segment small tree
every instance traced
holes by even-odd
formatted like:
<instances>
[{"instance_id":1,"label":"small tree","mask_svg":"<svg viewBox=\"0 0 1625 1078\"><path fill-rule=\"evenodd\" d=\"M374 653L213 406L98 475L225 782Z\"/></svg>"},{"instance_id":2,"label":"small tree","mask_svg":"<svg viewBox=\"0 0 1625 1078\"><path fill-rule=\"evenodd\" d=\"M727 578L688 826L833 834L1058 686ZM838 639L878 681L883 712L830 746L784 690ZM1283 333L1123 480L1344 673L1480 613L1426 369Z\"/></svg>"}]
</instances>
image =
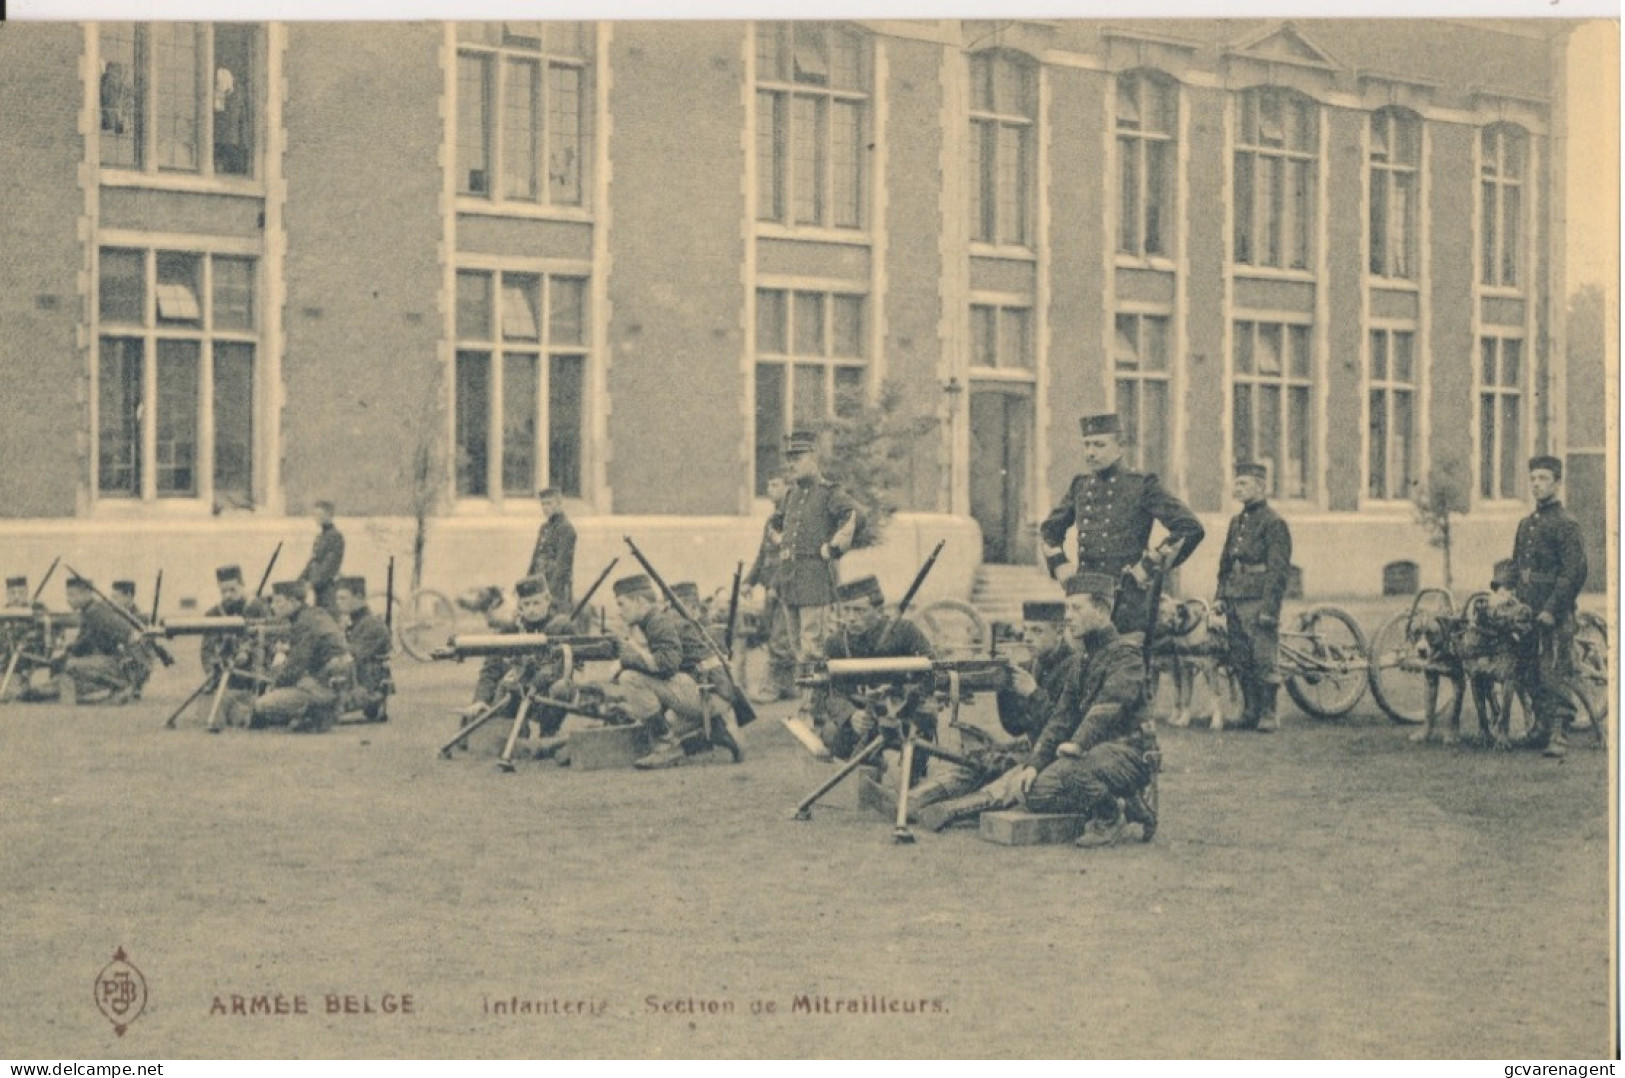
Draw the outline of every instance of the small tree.
<instances>
[{"instance_id":1,"label":"small tree","mask_svg":"<svg viewBox=\"0 0 1625 1078\"><path fill-rule=\"evenodd\" d=\"M1416 519L1427 533L1429 546L1442 550L1445 590L1453 591L1452 546L1453 517L1468 512L1468 484L1458 465L1450 460L1436 465L1430 470L1427 479L1412 485L1412 502Z\"/></svg>"},{"instance_id":2,"label":"small tree","mask_svg":"<svg viewBox=\"0 0 1625 1078\"><path fill-rule=\"evenodd\" d=\"M862 404L820 424L820 429L830 432L830 442L822 470L826 476L846 488L864 509L854 540L855 548L876 547L882 540L887 523L899 506L899 495L908 482L910 457L917 443L936 429L939 420L934 416L911 415L906 411L902 386L886 380L874 402Z\"/></svg>"},{"instance_id":3,"label":"small tree","mask_svg":"<svg viewBox=\"0 0 1625 1078\"><path fill-rule=\"evenodd\" d=\"M417 421L410 425L402 442L408 449L401 462L413 520L411 591L421 588L423 567L428 535L428 521L439 511L446 496L445 472L446 456L443 417L438 382L426 400Z\"/></svg>"}]
</instances>

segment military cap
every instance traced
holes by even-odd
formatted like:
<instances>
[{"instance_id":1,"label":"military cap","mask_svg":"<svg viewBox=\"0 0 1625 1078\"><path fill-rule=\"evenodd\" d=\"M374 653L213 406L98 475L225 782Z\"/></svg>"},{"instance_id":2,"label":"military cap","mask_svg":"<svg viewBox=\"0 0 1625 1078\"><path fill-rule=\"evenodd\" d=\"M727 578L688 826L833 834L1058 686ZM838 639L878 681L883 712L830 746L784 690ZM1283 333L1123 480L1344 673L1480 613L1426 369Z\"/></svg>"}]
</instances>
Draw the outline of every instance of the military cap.
<instances>
[{"instance_id":1,"label":"military cap","mask_svg":"<svg viewBox=\"0 0 1625 1078\"><path fill-rule=\"evenodd\" d=\"M551 486L538 490L537 495L538 499L543 499L557 497L561 497L561 491L556 487Z\"/></svg>"},{"instance_id":2,"label":"military cap","mask_svg":"<svg viewBox=\"0 0 1625 1078\"><path fill-rule=\"evenodd\" d=\"M1267 466L1261 463L1243 462L1235 464L1234 474L1236 478L1249 477L1266 480L1268 476Z\"/></svg>"},{"instance_id":3,"label":"military cap","mask_svg":"<svg viewBox=\"0 0 1625 1078\"><path fill-rule=\"evenodd\" d=\"M616 580L613 586L613 593L617 596L637 594L652 594L654 590L653 585L649 577L644 574L635 574Z\"/></svg>"},{"instance_id":4,"label":"military cap","mask_svg":"<svg viewBox=\"0 0 1625 1078\"><path fill-rule=\"evenodd\" d=\"M6 579L6 586L9 588L23 588L27 586L27 580L26 576L11 576Z\"/></svg>"},{"instance_id":5,"label":"military cap","mask_svg":"<svg viewBox=\"0 0 1625 1078\"><path fill-rule=\"evenodd\" d=\"M671 589L673 594L683 605L691 610L695 609L700 604L700 596L696 583L688 581L672 584Z\"/></svg>"},{"instance_id":6,"label":"military cap","mask_svg":"<svg viewBox=\"0 0 1625 1078\"><path fill-rule=\"evenodd\" d=\"M1022 603L1023 620L1030 622L1061 622L1065 620L1066 612L1065 603L1060 601L1030 601Z\"/></svg>"},{"instance_id":7,"label":"military cap","mask_svg":"<svg viewBox=\"0 0 1625 1078\"><path fill-rule=\"evenodd\" d=\"M218 582L236 581L241 582L243 577L241 568L237 565L219 566L214 573Z\"/></svg>"},{"instance_id":8,"label":"military cap","mask_svg":"<svg viewBox=\"0 0 1625 1078\"><path fill-rule=\"evenodd\" d=\"M548 585L545 577L538 575L531 575L517 581L515 585L515 593L521 599L548 593Z\"/></svg>"},{"instance_id":9,"label":"military cap","mask_svg":"<svg viewBox=\"0 0 1625 1078\"><path fill-rule=\"evenodd\" d=\"M1516 585L1516 576L1515 563L1513 559L1501 559L1494 564L1490 585L1493 588L1510 588Z\"/></svg>"},{"instance_id":10,"label":"military cap","mask_svg":"<svg viewBox=\"0 0 1625 1078\"><path fill-rule=\"evenodd\" d=\"M1529 459L1528 466L1528 471L1543 470L1550 471L1555 479L1561 479L1563 472L1563 463L1559 457L1547 455L1538 455Z\"/></svg>"},{"instance_id":11,"label":"military cap","mask_svg":"<svg viewBox=\"0 0 1625 1078\"><path fill-rule=\"evenodd\" d=\"M86 589L91 589L93 585L89 578L77 575L70 575L66 582L67 587Z\"/></svg>"},{"instance_id":12,"label":"military cap","mask_svg":"<svg viewBox=\"0 0 1625 1078\"><path fill-rule=\"evenodd\" d=\"M1120 425L1118 416L1114 413L1105 413L1080 417L1080 426L1082 434L1086 436L1101 434L1120 434Z\"/></svg>"},{"instance_id":13,"label":"military cap","mask_svg":"<svg viewBox=\"0 0 1625 1078\"><path fill-rule=\"evenodd\" d=\"M875 576L869 575L840 585L837 590L839 601L843 603L865 600L878 604L885 600L878 580Z\"/></svg>"},{"instance_id":14,"label":"military cap","mask_svg":"<svg viewBox=\"0 0 1625 1078\"><path fill-rule=\"evenodd\" d=\"M305 585L303 581L294 580L292 581L280 581L272 584L272 592L275 596L303 601L305 597Z\"/></svg>"},{"instance_id":15,"label":"military cap","mask_svg":"<svg viewBox=\"0 0 1625 1078\"><path fill-rule=\"evenodd\" d=\"M784 456L794 456L817 451L817 437L815 433L810 431L795 431L786 435L784 439Z\"/></svg>"},{"instance_id":16,"label":"military cap","mask_svg":"<svg viewBox=\"0 0 1625 1078\"><path fill-rule=\"evenodd\" d=\"M360 576L345 576L338 578L335 582L335 590L342 590L347 591L354 597L363 599L366 595L366 585L365 578Z\"/></svg>"},{"instance_id":17,"label":"military cap","mask_svg":"<svg viewBox=\"0 0 1625 1078\"><path fill-rule=\"evenodd\" d=\"M1080 595L1090 595L1110 600L1114 598L1117 586L1114 578L1106 574L1098 573L1078 573L1068 578L1064 583L1065 594L1069 597Z\"/></svg>"},{"instance_id":18,"label":"military cap","mask_svg":"<svg viewBox=\"0 0 1625 1078\"><path fill-rule=\"evenodd\" d=\"M112 586L112 590L116 593L133 596L136 590L135 584L132 580L121 579L113 581Z\"/></svg>"}]
</instances>

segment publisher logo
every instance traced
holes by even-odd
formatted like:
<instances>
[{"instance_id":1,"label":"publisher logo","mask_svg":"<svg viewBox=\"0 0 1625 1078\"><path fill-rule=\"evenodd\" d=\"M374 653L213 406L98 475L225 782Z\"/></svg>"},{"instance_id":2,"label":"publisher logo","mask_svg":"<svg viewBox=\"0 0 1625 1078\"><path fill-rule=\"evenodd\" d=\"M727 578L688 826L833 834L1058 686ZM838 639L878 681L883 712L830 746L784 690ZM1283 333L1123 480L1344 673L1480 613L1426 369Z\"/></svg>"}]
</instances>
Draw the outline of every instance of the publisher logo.
<instances>
[{"instance_id":1,"label":"publisher logo","mask_svg":"<svg viewBox=\"0 0 1625 1078\"><path fill-rule=\"evenodd\" d=\"M147 991L143 975L129 960L121 946L115 952L110 962L102 970L95 981L95 998L98 1007L113 1025L116 1034L121 1037L143 1011L147 1001Z\"/></svg>"}]
</instances>

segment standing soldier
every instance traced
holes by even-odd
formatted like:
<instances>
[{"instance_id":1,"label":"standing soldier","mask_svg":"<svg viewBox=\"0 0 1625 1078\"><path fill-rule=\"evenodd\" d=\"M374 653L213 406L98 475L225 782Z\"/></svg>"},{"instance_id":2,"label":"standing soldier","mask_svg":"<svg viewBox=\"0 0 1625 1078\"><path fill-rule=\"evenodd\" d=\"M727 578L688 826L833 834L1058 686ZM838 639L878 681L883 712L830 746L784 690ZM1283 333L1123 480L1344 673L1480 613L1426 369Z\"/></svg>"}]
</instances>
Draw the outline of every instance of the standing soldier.
<instances>
[{"instance_id":1,"label":"standing soldier","mask_svg":"<svg viewBox=\"0 0 1625 1078\"><path fill-rule=\"evenodd\" d=\"M333 523L334 505L331 501L323 500L314 503L313 514L319 526L319 533L314 543L310 558L297 580L307 584L313 593L315 605L331 610L335 585L339 575L345 550L345 539Z\"/></svg>"},{"instance_id":2,"label":"standing soldier","mask_svg":"<svg viewBox=\"0 0 1625 1078\"><path fill-rule=\"evenodd\" d=\"M1588 569L1578 522L1567 512L1559 498L1562 475L1562 460L1553 456L1536 456L1529 461L1530 488L1536 504L1533 512L1518 524L1512 556L1515 597L1534 612L1537 629L1517 657L1519 682L1533 687L1534 722L1527 741L1530 747L1543 748L1547 756L1560 757L1566 753L1565 730L1574 717L1574 708L1561 689L1570 672L1577 596L1587 577Z\"/></svg>"},{"instance_id":3,"label":"standing soldier","mask_svg":"<svg viewBox=\"0 0 1625 1078\"><path fill-rule=\"evenodd\" d=\"M330 683L333 661L349 656L342 630L322 607L305 605L305 581L297 580L274 583L271 604L275 616L291 624L287 654L273 664L272 687L254 702L251 726L288 725L291 730L325 732L336 722L337 695Z\"/></svg>"},{"instance_id":4,"label":"standing soldier","mask_svg":"<svg viewBox=\"0 0 1625 1078\"><path fill-rule=\"evenodd\" d=\"M781 537L774 529L774 521L771 516L765 525L757 557L743 583L746 588L762 587L766 593L757 632L765 637L768 660L767 683L752 696L756 702L767 704L794 698L796 694L794 683L796 653L787 610L783 603L778 582L781 560ZM776 514L782 511L789 487L785 476L775 474L767 480L767 490Z\"/></svg>"},{"instance_id":5,"label":"standing soldier","mask_svg":"<svg viewBox=\"0 0 1625 1078\"><path fill-rule=\"evenodd\" d=\"M781 538L781 567L778 581L799 663L819 658L831 627L831 609L837 600L836 562L853 544L859 519L859 506L848 492L821 474L815 434L795 431L785 437L785 453L793 480L781 510L772 520ZM809 748L819 744L809 722L812 714L810 694L803 694L802 714L791 720L792 732Z\"/></svg>"},{"instance_id":6,"label":"standing soldier","mask_svg":"<svg viewBox=\"0 0 1625 1078\"><path fill-rule=\"evenodd\" d=\"M1185 504L1162 488L1157 475L1137 473L1123 466L1118 417L1114 413L1081 417L1085 473L1074 477L1066 495L1040 527L1046 564L1053 578L1067 561L1064 546L1067 531L1077 525L1078 573L1102 573L1120 581L1113 622L1121 632L1139 632L1147 629L1147 587L1153 573L1169 572L1187 559L1204 537L1204 528ZM1148 547L1154 521L1162 524L1169 534L1156 549Z\"/></svg>"},{"instance_id":7,"label":"standing soldier","mask_svg":"<svg viewBox=\"0 0 1625 1078\"><path fill-rule=\"evenodd\" d=\"M576 543L576 531L564 512L562 495L558 489L551 487L539 491L538 496L545 520L538 533L526 576L545 576L554 603L568 611L573 608L573 566Z\"/></svg>"},{"instance_id":8,"label":"standing soldier","mask_svg":"<svg viewBox=\"0 0 1625 1078\"><path fill-rule=\"evenodd\" d=\"M1235 469L1234 495L1244 508L1231 519L1219 564L1217 597L1225 611L1229 660L1239 680L1245 704L1239 727L1268 733L1277 728L1275 708L1280 681L1277 665L1280 612L1290 573L1292 544L1289 526L1267 503L1265 496L1267 470L1263 464L1241 463Z\"/></svg>"}]
</instances>

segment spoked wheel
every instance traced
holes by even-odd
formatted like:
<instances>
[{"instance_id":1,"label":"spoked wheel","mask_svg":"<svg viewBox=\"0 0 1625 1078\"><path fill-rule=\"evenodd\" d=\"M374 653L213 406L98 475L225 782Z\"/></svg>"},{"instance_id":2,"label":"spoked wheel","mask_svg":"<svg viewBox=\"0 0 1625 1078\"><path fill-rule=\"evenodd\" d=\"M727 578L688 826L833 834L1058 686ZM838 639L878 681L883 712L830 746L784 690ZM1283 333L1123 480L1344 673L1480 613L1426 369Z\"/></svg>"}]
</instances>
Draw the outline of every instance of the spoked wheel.
<instances>
[{"instance_id":1,"label":"spoked wheel","mask_svg":"<svg viewBox=\"0 0 1625 1078\"><path fill-rule=\"evenodd\" d=\"M1563 690L1574 710L1574 718L1568 728L1568 736L1577 743L1586 744L1599 749L1606 749L1607 743L1608 712L1606 708L1606 685L1601 696L1604 705L1601 710L1594 706L1590 694L1577 678Z\"/></svg>"},{"instance_id":2,"label":"spoked wheel","mask_svg":"<svg viewBox=\"0 0 1625 1078\"><path fill-rule=\"evenodd\" d=\"M1369 650L1369 683L1374 699L1393 722L1404 724L1420 724L1426 720L1428 699L1426 642L1422 633L1412 631L1412 614L1403 610L1384 623L1371 640ZM1436 706L1441 715L1454 706L1455 685L1451 677L1440 678Z\"/></svg>"},{"instance_id":3,"label":"spoked wheel","mask_svg":"<svg viewBox=\"0 0 1625 1078\"><path fill-rule=\"evenodd\" d=\"M922 609L915 617L939 656L943 658L981 657L989 654L991 644L987 627L979 613L969 604L953 600L940 600Z\"/></svg>"},{"instance_id":4,"label":"spoked wheel","mask_svg":"<svg viewBox=\"0 0 1625 1078\"><path fill-rule=\"evenodd\" d=\"M1584 698L1587 710L1596 724L1598 738L1603 740L1610 712L1608 633L1606 623L1594 614L1586 613L1579 616L1571 652L1571 664L1575 690Z\"/></svg>"},{"instance_id":5,"label":"spoked wheel","mask_svg":"<svg viewBox=\"0 0 1625 1078\"><path fill-rule=\"evenodd\" d=\"M1361 628L1352 616L1339 608L1322 606L1303 613L1297 633L1282 633L1282 670L1286 675L1286 688L1293 701L1308 714L1321 719L1341 716L1354 708L1366 691L1369 664L1367 641Z\"/></svg>"},{"instance_id":6,"label":"spoked wheel","mask_svg":"<svg viewBox=\"0 0 1625 1078\"><path fill-rule=\"evenodd\" d=\"M421 589L413 594L396 616L399 618L397 636L402 649L411 657L419 661L429 661L431 649L444 645L455 629L456 615L452 602L444 595L431 589Z\"/></svg>"}]
</instances>

